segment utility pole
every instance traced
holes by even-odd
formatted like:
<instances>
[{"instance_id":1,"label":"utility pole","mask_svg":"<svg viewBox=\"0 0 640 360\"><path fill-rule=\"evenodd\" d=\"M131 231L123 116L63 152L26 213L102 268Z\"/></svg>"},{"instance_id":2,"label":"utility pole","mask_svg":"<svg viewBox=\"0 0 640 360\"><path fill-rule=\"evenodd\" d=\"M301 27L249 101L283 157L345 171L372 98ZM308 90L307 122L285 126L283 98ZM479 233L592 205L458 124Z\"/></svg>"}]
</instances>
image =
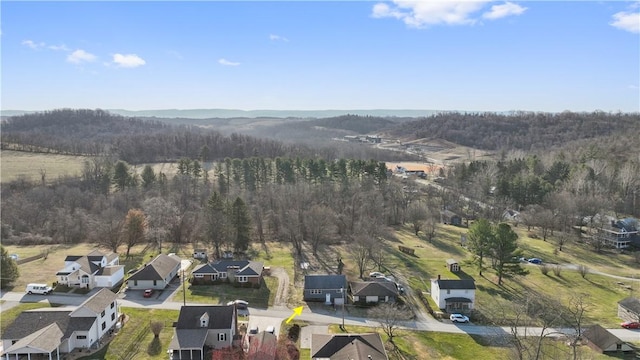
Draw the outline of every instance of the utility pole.
<instances>
[{"instance_id":1,"label":"utility pole","mask_svg":"<svg viewBox=\"0 0 640 360\"><path fill-rule=\"evenodd\" d=\"M186 306L186 291L185 284L184 273L184 269L182 269L182 278L183 296L183 305Z\"/></svg>"},{"instance_id":2,"label":"utility pole","mask_svg":"<svg viewBox=\"0 0 640 360\"><path fill-rule=\"evenodd\" d=\"M344 332L345 328L345 293L344 288L341 288L342 298L342 329Z\"/></svg>"}]
</instances>

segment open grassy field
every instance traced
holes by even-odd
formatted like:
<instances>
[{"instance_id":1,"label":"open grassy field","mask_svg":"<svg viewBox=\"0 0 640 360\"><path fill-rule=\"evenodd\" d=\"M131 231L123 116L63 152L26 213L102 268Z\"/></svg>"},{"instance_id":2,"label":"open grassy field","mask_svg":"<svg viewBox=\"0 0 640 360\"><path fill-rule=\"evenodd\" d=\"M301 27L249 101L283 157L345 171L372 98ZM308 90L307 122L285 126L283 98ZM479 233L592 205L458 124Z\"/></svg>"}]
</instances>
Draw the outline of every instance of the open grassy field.
<instances>
[{"instance_id":1,"label":"open grassy field","mask_svg":"<svg viewBox=\"0 0 640 360\"><path fill-rule=\"evenodd\" d=\"M46 171L46 181L52 181L64 176L68 176L75 177L80 175L83 168L84 161L88 158L81 156L75 156L37 153L23 152L8 150L2 150L0 153L0 183L6 183L21 178L37 182L41 181L41 170Z\"/></svg>"},{"instance_id":2,"label":"open grassy field","mask_svg":"<svg viewBox=\"0 0 640 360\"><path fill-rule=\"evenodd\" d=\"M394 240L386 243L388 255L384 270L399 279L404 279L414 291L430 291L430 279L440 275L445 279L474 278L477 287L476 298L477 321L499 324L506 324L509 318L514 316L513 302L526 294L536 297L543 295L561 301L566 308L571 298L585 293L587 308L585 315L585 324L598 323L606 327L618 327L620 322L617 316L617 301L631 295L638 295L640 288L640 282L635 283L592 273L583 278L577 271L562 268L558 276L551 269L546 276L541 271L540 266L523 263L526 274L503 278L503 285L497 285L497 277L492 269L485 269L482 277L478 275L478 268L472 263L473 257L470 252L460 245L460 235L466 233L467 229L446 225L440 225L435 240L428 242L421 237L416 237L409 227L400 227L396 229ZM624 254L610 253L596 254L583 244L575 244L565 245L562 253L554 254L555 243L551 240L546 242L527 236L526 229L516 228L520 236L519 242L527 257L542 257L547 262L568 262L587 265L591 269L630 276L636 273L632 257ZM345 272L351 280L357 277L357 270L344 248ZM463 270L458 273L450 273L444 264L447 258L453 258L460 262ZM398 250L398 244L415 249L415 256L406 255Z\"/></svg>"}]
</instances>

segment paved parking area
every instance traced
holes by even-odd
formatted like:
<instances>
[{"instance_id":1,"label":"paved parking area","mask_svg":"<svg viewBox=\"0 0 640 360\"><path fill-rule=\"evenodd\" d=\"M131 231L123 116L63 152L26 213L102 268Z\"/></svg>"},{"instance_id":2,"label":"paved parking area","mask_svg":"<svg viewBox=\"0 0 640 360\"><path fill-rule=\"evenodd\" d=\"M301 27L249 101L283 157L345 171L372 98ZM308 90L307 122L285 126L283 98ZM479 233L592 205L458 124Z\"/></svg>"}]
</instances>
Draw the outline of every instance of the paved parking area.
<instances>
[{"instance_id":1,"label":"paved parking area","mask_svg":"<svg viewBox=\"0 0 640 360\"><path fill-rule=\"evenodd\" d=\"M283 320L282 318L250 315L247 330L248 331L253 326L257 326L259 331L265 331L269 326L273 326L275 329L274 333L277 337L280 331L280 327Z\"/></svg>"},{"instance_id":2,"label":"paved parking area","mask_svg":"<svg viewBox=\"0 0 640 360\"><path fill-rule=\"evenodd\" d=\"M311 349L311 334L328 334L328 325L309 325L301 328L300 341L300 347L306 349Z\"/></svg>"}]
</instances>

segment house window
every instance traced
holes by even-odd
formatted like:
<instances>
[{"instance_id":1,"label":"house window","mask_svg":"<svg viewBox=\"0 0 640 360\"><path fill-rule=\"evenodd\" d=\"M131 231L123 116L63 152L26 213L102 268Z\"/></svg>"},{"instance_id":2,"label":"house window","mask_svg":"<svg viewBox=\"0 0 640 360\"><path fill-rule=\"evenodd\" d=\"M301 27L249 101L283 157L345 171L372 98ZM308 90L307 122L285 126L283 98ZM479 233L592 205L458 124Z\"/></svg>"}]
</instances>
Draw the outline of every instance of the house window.
<instances>
[{"instance_id":1,"label":"house window","mask_svg":"<svg viewBox=\"0 0 640 360\"><path fill-rule=\"evenodd\" d=\"M112 302L110 307L113 309L115 305L115 302Z\"/></svg>"},{"instance_id":2,"label":"house window","mask_svg":"<svg viewBox=\"0 0 640 360\"><path fill-rule=\"evenodd\" d=\"M218 341L221 342L226 341L226 333L219 333L218 336Z\"/></svg>"},{"instance_id":3,"label":"house window","mask_svg":"<svg viewBox=\"0 0 640 360\"><path fill-rule=\"evenodd\" d=\"M227 274L228 273L224 272L220 274L220 278L227 278Z\"/></svg>"},{"instance_id":4,"label":"house window","mask_svg":"<svg viewBox=\"0 0 640 360\"><path fill-rule=\"evenodd\" d=\"M310 292L312 295L317 295L322 294L322 290L318 289L311 289Z\"/></svg>"},{"instance_id":5,"label":"house window","mask_svg":"<svg viewBox=\"0 0 640 360\"><path fill-rule=\"evenodd\" d=\"M246 282L248 281L248 277L246 276L238 276L237 281L240 282Z\"/></svg>"},{"instance_id":6,"label":"house window","mask_svg":"<svg viewBox=\"0 0 640 360\"><path fill-rule=\"evenodd\" d=\"M157 286L157 280L153 280L153 285L156 286Z\"/></svg>"},{"instance_id":7,"label":"house window","mask_svg":"<svg viewBox=\"0 0 640 360\"><path fill-rule=\"evenodd\" d=\"M449 289L447 289L447 294L450 294L451 292L451 290Z\"/></svg>"},{"instance_id":8,"label":"house window","mask_svg":"<svg viewBox=\"0 0 640 360\"><path fill-rule=\"evenodd\" d=\"M115 319L115 313L112 313L111 316L111 320L114 321Z\"/></svg>"},{"instance_id":9,"label":"house window","mask_svg":"<svg viewBox=\"0 0 640 360\"><path fill-rule=\"evenodd\" d=\"M197 278L202 278L205 276L202 274L194 274L194 277Z\"/></svg>"},{"instance_id":10,"label":"house window","mask_svg":"<svg viewBox=\"0 0 640 360\"><path fill-rule=\"evenodd\" d=\"M86 335L77 335L77 336L76 338L80 340L86 339Z\"/></svg>"},{"instance_id":11,"label":"house window","mask_svg":"<svg viewBox=\"0 0 640 360\"><path fill-rule=\"evenodd\" d=\"M134 280L134 286L138 286L138 281L136 280Z\"/></svg>"},{"instance_id":12,"label":"house window","mask_svg":"<svg viewBox=\"0 0 640 360\"><path fill-rule=\"evenodd\" d=\"M105 330L106 328L106 322L103 322L101 325L102 330Z\"/></svg>"},{"instance_id":13,"label":"house window","mask_svg":"<svg viewBox=\"0 0 640 360\"><path fill-rule=\"evenodd\" d=\"M101 313L101 317L104 317L105 315L105 311L104 309Z\"/></svg>"}]
</instances>

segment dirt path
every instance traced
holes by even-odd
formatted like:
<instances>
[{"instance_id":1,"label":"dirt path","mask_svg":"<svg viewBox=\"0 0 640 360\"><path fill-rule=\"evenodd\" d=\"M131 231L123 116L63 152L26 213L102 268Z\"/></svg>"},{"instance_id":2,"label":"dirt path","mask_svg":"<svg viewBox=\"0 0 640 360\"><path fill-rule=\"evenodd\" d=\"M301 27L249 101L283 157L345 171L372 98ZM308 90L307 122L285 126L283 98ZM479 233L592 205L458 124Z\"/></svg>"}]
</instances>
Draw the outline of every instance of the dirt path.
<instances>
[{"instance_id":1,"label":"dirt path","mask_svg":"<svg viewBox=\"0 0 640 360\"><path fill-rule=\"evenodd\" d=\"M286 307L288 297L290 280L288 275L284 268L280 267L276 267L271 269L271 275L278 279L278 287L274 301L274 307Z\"/></svg>"}]
</instances>

